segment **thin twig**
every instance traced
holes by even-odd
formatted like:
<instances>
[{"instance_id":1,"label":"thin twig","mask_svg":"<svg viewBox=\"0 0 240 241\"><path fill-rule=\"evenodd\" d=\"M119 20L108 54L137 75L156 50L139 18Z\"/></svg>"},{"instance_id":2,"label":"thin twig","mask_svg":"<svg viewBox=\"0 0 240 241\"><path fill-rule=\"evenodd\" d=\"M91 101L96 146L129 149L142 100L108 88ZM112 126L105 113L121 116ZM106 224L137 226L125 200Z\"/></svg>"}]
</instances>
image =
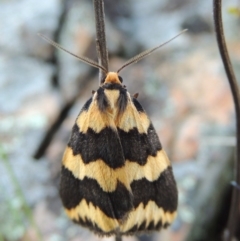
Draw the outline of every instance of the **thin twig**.
<instances>
[{"instance_id":1,"label":"thin twig","mask_svg":"<svg viewBox=\"0 0 240 241\"><path fill-rule=\"evenodd\" d=\"M108 72L108 54L106 41L105 26L104 6L104 4L103 0L94 0L95 17L96 31L96 46L98 55L98 59L99 65L103 66ZM100 71L99 78L99 82L101 83L102 78L106 75L101 69Z\"/></svg>"},{"instance_id":2,"label":"thin twig","mask_svg":"<svg viewBox=\"0 0 240 241\"><path fill-rule=\"evenodd\" d=\"M219 49L224 66L228 79L230 85L235 107L236 117L236 131L237 135L236 152L236 159L237 161L235 171L236 176L235 177L236 182L239 186L240 182L240 99L238 86L231 63L228 53L225 41L223 29L221 10L222 9L221 5L221 0L213 0L214 16L214 20L217 40ZM239 212L238 207L240 200L240 193L238 189L234 187L232 194L231 206L229 215L228 219L226 236L224 238L225 241L231 241L235 233L236 227L240 227L237 223Z\"/></svg>"},{"instance_id":3,"label":"thin twig","mask_svg":"<svg viewBox=\"0 0 240 241\"><path fill-rule=\"evenodd\" d=\"M115 241L122 241L122 236L119 234L117 234L115 238Z\"/></svg>"}]
</instances>

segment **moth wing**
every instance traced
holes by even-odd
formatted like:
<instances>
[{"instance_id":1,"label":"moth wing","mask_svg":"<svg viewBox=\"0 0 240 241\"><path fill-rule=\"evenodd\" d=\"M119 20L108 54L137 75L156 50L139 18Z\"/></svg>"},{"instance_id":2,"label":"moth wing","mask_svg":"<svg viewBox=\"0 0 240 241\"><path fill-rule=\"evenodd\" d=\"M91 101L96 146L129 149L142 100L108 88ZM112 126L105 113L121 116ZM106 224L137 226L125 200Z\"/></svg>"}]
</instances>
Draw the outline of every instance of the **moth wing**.
<instances>
[{"instance_id":1,"label":"moth wing","mask_svg":"<svg viewBox=\"0 0 240 241\"><path fill-rule=\"evenodd\" d=\"M131 188L133 195L133 199L134 209L130 212L129 217L123 224L121 227L121 232L125 234L132 234L136 232L158 230L162 227L168 226L174 219L176 215L177 201L177 190L170 162L160 143L158 136L151 122L138 101L134 97L126 107L126 111L121 114L117 122L118 131L126 161L125 167L128 173Z\"/></svg>"},{"instance_id":2,"label":"moth wing","mask_svg":"<svg viewBox=\"0 0 240 241\"><path fill-rule=\"evenodd\" d=\"M60 190L61 197L68 216L76 222L91 229L97 233L102 235L115 233L119 227L119 223L126 219L127 215L132 208L132 196L127 174L123 168L125 161L119 137L115 126L107 115L97 107L96 93L84 106L79 115L73 128L71 137L63 157Z\"/></svg>"}]
</instances>

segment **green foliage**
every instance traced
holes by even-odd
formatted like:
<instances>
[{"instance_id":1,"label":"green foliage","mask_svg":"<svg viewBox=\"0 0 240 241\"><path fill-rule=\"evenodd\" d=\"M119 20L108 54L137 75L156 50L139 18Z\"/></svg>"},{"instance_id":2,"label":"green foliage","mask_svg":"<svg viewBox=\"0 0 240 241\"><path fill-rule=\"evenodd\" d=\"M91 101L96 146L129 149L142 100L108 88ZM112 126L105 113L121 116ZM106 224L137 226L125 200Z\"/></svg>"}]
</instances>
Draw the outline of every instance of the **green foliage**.
<instances>
[{"instance_id":1,"label":"green foliage","mask_svg":"<svg viewBox=\"0 0 240 241\"><path fill-rule=\"evenodd\" d=\"M228 12L233 15L239 17L240 17L240 8L236 7L230 7L229 9L228 7Z\"/></svg>"},{"instance_id":2,"label":"green foliage","mask_svg":"<svg viewBox=\"0 0 240 241\"><path fill-rule=\"evenodd\" d=\"M35 223L33 217L31 209L27 203L19 183L13 170L6 152L2 146L0 146L0 161L3 165L5 169L11 183L5 184L0 182L1 195L0 196L0 241L6 239L12 241L18 240L18 239L22 238L26 231L29 225L33 227L38 235L38 239L42 241L42 238L38 228ZM13 186L14 192L13 196L9 196L7 189L9 186Z\"/></svg>"}]
</instances>

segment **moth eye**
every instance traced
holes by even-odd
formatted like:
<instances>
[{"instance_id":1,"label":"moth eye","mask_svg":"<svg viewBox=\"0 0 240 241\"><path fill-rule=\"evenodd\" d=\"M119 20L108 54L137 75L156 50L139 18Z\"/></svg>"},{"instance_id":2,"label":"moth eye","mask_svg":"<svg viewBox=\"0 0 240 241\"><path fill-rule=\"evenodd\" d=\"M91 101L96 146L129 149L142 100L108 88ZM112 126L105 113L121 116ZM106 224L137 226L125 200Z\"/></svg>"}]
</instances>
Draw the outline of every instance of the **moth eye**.
<instances>
[{"instance_id":1,"label":"moth eye","mask_svg":"<svg viewBox=\"0 0 240 241\"><path fill-rule=\"evenodd\" d=\"M101 83L102 84L105 82L106 76L104 76L103 78L102 76Z\"/></svg>"},{"instance_id":2,"label":"moth eye","mask_svg":"<svg viewBox=\"0 0 240 241\"><path fill-rule=\"evenodd\" d=\"M118 76L119 79L122 84L123 80L121 76Z\"/></svg>"}]
</instances>

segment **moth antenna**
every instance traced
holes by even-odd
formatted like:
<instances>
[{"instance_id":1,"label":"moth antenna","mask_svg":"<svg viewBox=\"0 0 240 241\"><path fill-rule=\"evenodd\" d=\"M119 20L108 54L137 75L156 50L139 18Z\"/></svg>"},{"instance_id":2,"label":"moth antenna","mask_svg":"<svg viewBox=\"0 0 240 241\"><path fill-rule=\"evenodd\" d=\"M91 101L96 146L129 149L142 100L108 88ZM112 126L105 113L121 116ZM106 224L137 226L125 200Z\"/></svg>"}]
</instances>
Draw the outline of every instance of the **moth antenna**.
<instances>
[{"instance_id":1,"label":"moth antenna","mask_svg":"<svg viewBox=\"0 0 240 241\"><path fill-rule=\"evenodd\" d=\"M61 50L66 52L75 57L83 62L88 64L92 66L102 70L106 75L108 71L102 66L100 65L96 62L95 61L88 58L84 56L80 56L76 55L73 53L67 50L61 46L59 44L48 38L46 36L39 33L38 34L38 35L55 47Z\"/></svg>"},{"instance_id":2,"label":"moth antenna","mask_svg":"<svg viewBox=\"0 0 240 241\"><path fill-rule=\"evenodd\" d=\"M146 50L137 55L130 59L126 62L125 63L121 68L117 70L117 74L118 73L124 68L133 63L135 63L139 61L145 57L149 55L156 50L161 47L165 45L170 42L176 38L180 35L187 31L187 29L185 29L175 36L167 41L151 49Z\"/></svg>"}]
</instances>

